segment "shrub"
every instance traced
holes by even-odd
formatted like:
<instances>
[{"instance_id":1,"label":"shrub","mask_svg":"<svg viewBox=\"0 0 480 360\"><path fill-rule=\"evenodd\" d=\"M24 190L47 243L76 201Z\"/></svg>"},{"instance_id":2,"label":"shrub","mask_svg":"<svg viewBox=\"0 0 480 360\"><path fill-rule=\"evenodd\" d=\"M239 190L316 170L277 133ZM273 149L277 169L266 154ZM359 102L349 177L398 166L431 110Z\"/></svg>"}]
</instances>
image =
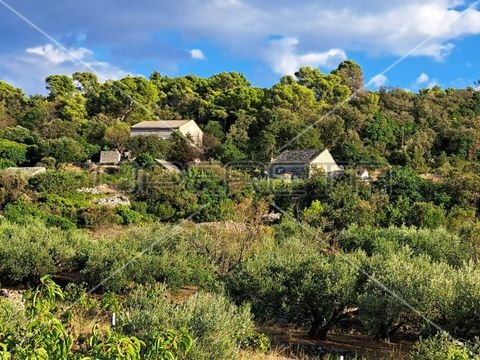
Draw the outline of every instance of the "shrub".
<instances>
[{"instance_id":1,"label":"shrub","mask_svg":"<svg viewBox=\"0 0 480 360\"><path fill-rule=\"evenodd\" d=\"M359 249L366 251L370 255L377 253L387 254L399 251L402 248L407 246L412 250L414 255L428 255L433 261L444 261L454 265L460 266L464 261L469 259L469 253L467 245L462 241L458 235L450 233L445 228L433 229L398 228L394 227L387 228L359 227L355 226L343 232L340 236L340 244L343 249L347 251L352 251Z\"/></svg>"},{"instance_id":2,"label":"shrub","mask_svg":"<svg viewBox=\"0 0 480 360\"><path fill-rule=\"evenodd\" d=\"M24 144L18 143L14 141L4 139L0 139L0 158L10 160L16 164L21 164L27 161L27 154L28 146Z\"/></svg>"},{"instance_id":3,"label":"shrub","mask_svg":"<svg viewBox=\"0 0 480 360\"><path fill-rule=\"evenodd\" d=\"M43 276L47 274L54 274L58 272L68 272L75 268L78 259L77 254L78 249L85 247L84 239L75 233L62 231L59 229L47 227L38 220L30 219L30 222L20 225L14 224L6 221L0 222L0 278L9 283L24 283L30 281L36 282Z\"/></svg>"},{"instance_id":4,"label":"shrub","mask_svg":"<svg viewBox=\"0 0 480 360\"><path fill-rule=\"evenodd\" d=\"M17 334L18 330L25 322L25 318L20 306L16 305L11 301L7 298L0 298L0 333L12 333Z\"/></svg>"},{"instance_id":5,"label":"shrub","mask_svg":"<svg viewBox=\"0 0 480 360\"><path fill-rule=\"evenodd\" d=\"M257 335L248 306L238 307L232 304L222 295L217 295L202 293L192 296L178 306L170 300L170 295L162 284L154 286L140 286L130 293L125 300L125 317L124 329L127 334L136 336L147 341L156 336L166 327L176 330L187 329L195 339L192 350L188 355L188 359L237 359L239 354L239 347L243 345L252 346L257 340L259 347L269 347L264 338Z\"/></svg>"},{"instance_id":6,"label":"shrub","mask_svg":"<svg viewBox=\"0 0 480 360\"><path fill-rule=\"evenodd\" d=\"M49 169L54 169L57 162L55 158L53 157L43 157L37 165L37 166L41 166L45 167Z\"/></svg>"},{"instance_id":7,"label":"shrub","mask_svg":"<svg viewBox=\"0 0 480 360\"><path fill-rule=\"evenodd\" d=\"M63 290L49 278L46 276L41 278L41 286L27 294L25 307L26 321L20 324L18 328L12 329L0 323L0 359L62 359L66 360L85 359L110 360L117 359L177 360L180 356L182 360L192 346L193 340L186 332L164 331L157 337L147 344L135 337L125 335L117 331L113 331L107 326L100 330L96 324L93 328L91 336L83 343L72 335L65 323L69 313L61 310L61 303L65 298Z\"/></svg>"},{"instance_id":8,"label":"shrub","mask_svg":"<svg viewBox=\"0 0 480 360\"><path fill-rule=\"evenodd\" d=\"M146 169L152 169L155 167L156 163L155 158L149 153L140 153L135 159L135 164L136 164L140 167Z\"/></svg>"},{"instance_id":9,"label":"shrub","mask_svg":"<svg viewBox=\"0 0 480 360\"><path fill-rule=\"evenodd\" d=\"M117 215L119 215L121 219L121 223L124 225L135 224L142 222L144 220L144 216L138 212L129 208L130 207L124 206L120 206L116 208L116 210Z\"/></svg>"},{"instance_id":10,"label":"shrub","mask_svg":"<svg viewBox=\"0 0 480 360\"><path fill-rule=\"evenodd\" d=\"M29 185L34 191L57 194L60 194L68 192L72 192L88 183L88 176L84 173L69 171L58 171L50 170L29 179Z\"/></svg>"},{"instance_id":11,"label":"shrub","mask_svg":"<svg viewBox=\"0 0 480 360\"><path fill-rule=\"evenodd\" d=\"M127 144L127 148L131 151L134 156L137 156L143 153L147 153L156 158L161 159L165 158L168 148L169 142L154 135L147 136L140 136L130 137Z\"/></svg>"},{"instance_id":12,"label":"shrub","mask_svg":"<svg viewBox=\"0 0 480 360\"><path fill-rule=\"evenodd\" d=\"M409 220L409 224L424 228L437 228L444 225L446 220L446 211L441 207L437 206L432 203L428 202L415 202L411 210L411 216Z\"/></svg>"},{"instance_id":13,"label":"shrub","mask_svg":"<svg viewBox=\"0 0 480 360\"><path fill-rule=\"evenodd\" d=\"M0 172L0 206L4 207L3 206L8 203L15 201L23 196L24 193L27 186L27 180L23 176L19 174L15 174L7 172Z\"/></svg>"},{"instance_id":14,"label":"shrub","mask_svg":"<svg viewBox=\"0 0 480 360\"><path fill-rule=\"evenodd\" d=\"M469 351L468 347L459 343L459 342L452 339L445 333L439 333L433 337L419 341L412 349L408 356L408 360L423 360L427 359L432 360L471 360L479 359L480 354L473 354Z\"/></svg>"},{"instance_id":15,"label":"shrub","mask_svg":"<svg viewBox=\"0 0 480 360\"><path fill-rule=\"evenodd\" d=\"M82 274L82 279L93 287L101 283L104 290L121 291L126 289L134 283L145 284L157 282L165 282L175 288L187 285L195 285L205 288L215 288L217 279L214 268L210 259L197 253L179 234L182 230L178 227L164 226L151 226L132 230L124 237L93 242L91 247L87 251L85 255L86 261Z\"/></svg>"},{"instance_id":16,"label":"shrub","mask_svg":"<svg viewBox=\"0 0 480 360\"><path fill-rule=\"evenodd\" d=\"M48 140L41 144L40 151L43 157L53 157L60 163L78 162L87 160L92 155L99 150L87 144L82 143L70 137L60 137L60 138Z\"/></svg>"},{"instance_id":17,"label":"shrub","mask_svg":"<svg viewBox=\"0 0 480 360\"><path fill-rule=\"evenodd\" d=\"M16 165L14 161L7 159L0 158L0 169L5 169L9 167L15 167L15 165Z\"/></svg>"},{"instance_id":18,"label":"shrub","mask_svg":"<svg viewBox=\"0 0 480 360\"><path fill-rule=\"evenodd\" d=\"M36 136L29 130L20 126L14 127L8 127L0 130L0 138L6 139L8 140L31 145L35 143L36 139L35 138Z\"/></svg>"},{"instance_id":19,"label":"shrub","mask_svg":"<svg viewBox=\"0 0 480 360\"><path fill-rule=\"evenodd\" d=\"M78 210L76 217L77 217L77 224L79 227L90 228L92 229L113 224L119 224L123 221L122 217L118 214L114 208L107 207L101 206L96 206L94 207L90 207Z\"/></svg>"}]
</instances>

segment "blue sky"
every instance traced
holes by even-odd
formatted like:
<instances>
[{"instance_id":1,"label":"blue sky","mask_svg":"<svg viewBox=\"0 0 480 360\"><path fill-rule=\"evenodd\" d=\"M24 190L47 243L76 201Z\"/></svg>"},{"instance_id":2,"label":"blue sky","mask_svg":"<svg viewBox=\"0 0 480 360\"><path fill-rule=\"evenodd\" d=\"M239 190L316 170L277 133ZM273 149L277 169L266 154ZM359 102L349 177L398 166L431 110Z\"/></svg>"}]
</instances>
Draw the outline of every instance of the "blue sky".
<instances>
[{"instance_id":1,"label":"blue sky","mask_svg":"<svg viewBox=\"0 0 480 360\"><path fill-rule=\"evenodd\" d=\"M178 76L192 73L201 76L208 76L223 71L241 71L256 86L271 86L283 75L292 73L301 66L314 66L327 73L345 59L352 59L363 67L368 87L397 86L415 91L428 86L459 87L472 86L474 81L480 79L480 7L473 1L451 0L319 0L178 0L174 1L152 0L127 1L123 0L42 0L0 0L0 78L22 88L29 94L45 92L43 79L50 74L70 74L76 71L94 71L100 79L119 78L128 74L148 76L154 69L167 76Z\"/></svg>"}]
</instances>

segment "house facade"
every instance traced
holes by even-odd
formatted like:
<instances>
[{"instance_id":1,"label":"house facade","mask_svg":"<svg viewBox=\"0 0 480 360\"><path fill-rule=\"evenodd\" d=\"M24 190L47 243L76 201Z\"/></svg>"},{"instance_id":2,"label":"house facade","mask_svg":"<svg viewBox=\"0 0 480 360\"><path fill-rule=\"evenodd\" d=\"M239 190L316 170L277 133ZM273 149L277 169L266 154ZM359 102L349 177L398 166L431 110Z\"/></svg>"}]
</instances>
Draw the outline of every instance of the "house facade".
<instances>
[{"instance_id":1,"label":"house facade","mask_svg":"<svg viewBox=\"0 0 480 360\"><path fill-rule=\"evenodd\" d=\"M113 164L114 165L118 164L121 160L121 154L118 150L115 150L111 151L101 151L100 155L99 164L104 165L109 165Z\"/></svg>"},{"instance_id":2,"label":"house facade","mask_svg":"<svg viewBox=\"0 0 480 360\"><path fill-rule=\"evenodd\" d=\"M322 151L318 150L288 150L283 152L275 159L269 165L268 173L270 178L283 178L287 179L306 178L310 176L317 171L321 171L326 175L331 175L343 171L337 164L328 149Z\"/></svg>"},{"instance_id":3,"label":"house facade","mask_svg":"<svg viewBox=\"0 0 480 360\"><path fill-rule=\"evenodd\" d=\"M167 140L175 130L187 137L191 137L193 143L198 146L202 146L203 142L203 132L194 120L162 120L160 121L144 121L134 125L131 128L131 136L143 136L154 135Z\"/></svg>"}]
</instances>

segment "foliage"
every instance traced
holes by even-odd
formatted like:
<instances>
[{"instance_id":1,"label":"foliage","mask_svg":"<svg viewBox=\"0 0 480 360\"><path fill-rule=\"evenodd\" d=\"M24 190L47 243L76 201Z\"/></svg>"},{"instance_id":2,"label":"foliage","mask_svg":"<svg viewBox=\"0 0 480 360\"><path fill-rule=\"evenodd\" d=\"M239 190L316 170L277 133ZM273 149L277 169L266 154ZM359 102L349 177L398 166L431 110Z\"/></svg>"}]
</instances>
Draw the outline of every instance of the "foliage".
<instances>
[{"instance_id":1,"label":"foliage","mask_svg":"<svg viewBox=\"0 0 480 360\"><path fill-rule=\"evenodd\" d=\"M428 256L436 261L448 262L453 265L461 266L463 262L469 260L470 256L465 243L457 235L453 234L442 228L434 230L426 229L402 228L389 227L385 229L368 227L357 227L355 226L342 233L340 237L340 244L343 249L348 252L360 249L366 251L368 255L381 254L391 254L401 250L402 248L407 247L411 249L414 255L419 256L421 255Z\"/></svg>"},{"instance_id":2,"label":"foliage","mask_svg":"<svg viewBox=\"0 0 480 360\"><path fill-rule=\"evenodd\" d=\"M62 137L55 139L51 139L41 144L40 151L43 157L53 157L60 163L79 162L87 160L92 155L96 152L98 152L98 148L94 146L83 143L69 137Z\"/></svg>"},{"instance_id":3,"label":"foliage","mask_svg":"<svg viewBox=\"0 0 480 360\"><path fill-rule=\"evenodd\" d=\"M60 194L68 192L72 192L86 185L88 180L88 179L85 173L70 171L58 171L50 170L46 172L33 177L29 181L29 186L34 190L39 192Z\"/></svg>"},{"instance_id":4,"label":"foliage","mask_svg":"<svg viewBox=\"0 0 480 360\"><path fill-rule=\"evenodd\" d=\"M102 360L125 359L166 359L173 360L187 353L192 346L193 340L185 333L177 333L173 331L168 331L155 339L152 343L147 345L136 337L123 335L107 328L100 333L98 327L94 327L92 335L88 341L86 348L80 351L74 348L74 338L67 330L62 322L57 316L59 303L63 300L64 294L60 287L48 277L42 277L40 286L30 296L25 310L28 318L26 322L20 328L13 332L6 328L0 328L0 354L3 359L47 359L52 358L69 360L80 359L97 359Z\"/></svg>"},{"instance_id":5,"label":"foliage","mask_svg":"<svg viewBox=\"0 0 480 360\"><path fill-rule=\"evenodd\" d=\"M294 242L283 246L273 252L267 251L261 255L250 258L240 265L230 276L227 284L231 295L238 300L252 302L254 313L266 319L273 317L285 317L290 321L300 324L306 323L310 324L310 336L318 338L324 338L329 330L341 319L351 315L348 309L355 304L357 282L359 277L358 271L360 258L356 256L332 256L322 255L311 247L303 250Z\"/></svg>"},{"instance_id":6,"label":"foliage","mask_svg":"<svg viewBox=\"0 0 480 360\"><path fill-rule=\"evenodd\" d=\"M189 333L196 339L188 356L189 359L237 359L239 351L239 346L254 346L257 337L248 307L237 307L233 305L224 297L220 295L198 294L191 297L181 304L177 305L171 301L164 286L158 285L151 287L139 287L129 294L125 301L126 318L124 322L124 328L126 332L144 339L149 339L156 336L165 327L179 330L183 329L189 329ZM265 347L265 341L260 338L258 346Z\"/></svg>"},{"instance_id":7,"label":"foliage","mask_svg":"<svg viewBox=\"0 0 480 360\"><path fill-rule=\"evenodd\" d=\"M431 338L423 339L414 346L408 357L409 360L421 360L425 359L440 360L474 360L480 358L480 354L478 353L472 354L469 347L449 337L447 333L441 332Z\"/></svg>"},{"instance_id":8,"label":"foliage","mask_svg":"<svg viewBox=\"0 0 480 360\"><path fill-rule=\"evenodd\" d=\"M0 158L11 161L16 164L20 164L24 163L27 159L27 145L4 139L0 139Z\"/></svg>"}]
</instances>

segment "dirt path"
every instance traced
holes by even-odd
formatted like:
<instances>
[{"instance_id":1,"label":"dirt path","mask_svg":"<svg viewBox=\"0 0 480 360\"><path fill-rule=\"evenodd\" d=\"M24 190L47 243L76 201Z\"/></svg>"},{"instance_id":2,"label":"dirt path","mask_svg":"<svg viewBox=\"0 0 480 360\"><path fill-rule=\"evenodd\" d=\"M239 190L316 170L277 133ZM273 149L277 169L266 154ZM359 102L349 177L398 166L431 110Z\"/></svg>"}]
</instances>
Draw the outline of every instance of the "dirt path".
<instances>
[{"instance_id":1,"label":"dirt path","mask_svg":"<svg viewBox=\"0 0 480 360\"><path fill-rule=\"evenodd\" d=\"M340 355L353 356L355 355L364 356L369 359L404 359L411 347L413 343L400 341L392 342L386 342L375 340L370 337L362 335L334 334L330 334L327 340L313 340L308 337L305 331L286 327L274 326L270 326L261 329L270 337L273 346L288 349L292 354L309 355L307 354L316 356L330 353Z\"/></svg>"}]
</instances>

